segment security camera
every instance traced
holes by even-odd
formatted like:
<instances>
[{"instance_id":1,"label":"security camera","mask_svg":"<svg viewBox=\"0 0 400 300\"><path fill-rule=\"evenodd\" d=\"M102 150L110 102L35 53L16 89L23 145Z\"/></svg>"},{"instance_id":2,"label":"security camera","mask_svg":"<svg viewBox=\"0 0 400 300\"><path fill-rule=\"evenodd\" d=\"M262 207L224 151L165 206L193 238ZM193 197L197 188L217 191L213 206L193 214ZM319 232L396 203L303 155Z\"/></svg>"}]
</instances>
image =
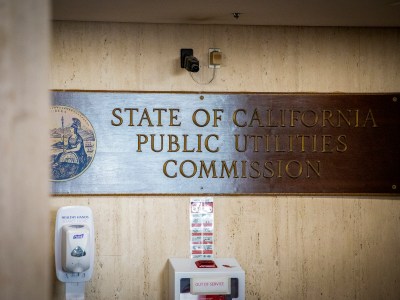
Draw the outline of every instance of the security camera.
<instances>
[{"instance_id":1,"label":"security camera","mask_svg":"<svg viewBox=\"0 0 400 300\"><path fill-rule=\"evenodd\" d=\"M181 49L181 68L183 68L190 72L198 72L200 68L199 65L199 60L195 57L193 55L193 49Z\"/></svg>"},{"instance_id":2,"label":"security camera","mask_svg":"<svg viewBox=\"0 0 400 300\"><path fill-rule=\"evenodd\" d=\"M193 56L186 56L184 60L184 67L187 71L192 72L198 72L199 70L199 62L197 58Z\"/></svg>"}]
</instances>

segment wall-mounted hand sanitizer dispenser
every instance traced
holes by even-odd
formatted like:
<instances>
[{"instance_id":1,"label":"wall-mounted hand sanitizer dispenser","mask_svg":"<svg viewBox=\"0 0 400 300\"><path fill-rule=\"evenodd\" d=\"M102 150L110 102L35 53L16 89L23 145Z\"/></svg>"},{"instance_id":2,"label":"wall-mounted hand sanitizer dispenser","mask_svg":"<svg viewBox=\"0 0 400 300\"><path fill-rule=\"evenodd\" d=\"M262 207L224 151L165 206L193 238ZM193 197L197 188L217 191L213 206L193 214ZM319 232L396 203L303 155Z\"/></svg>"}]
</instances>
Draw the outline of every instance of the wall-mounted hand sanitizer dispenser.
<instances>
[{"instance_id":1,"label":"wall-mounted hand sanitizer dispenser","mask_svg":"<svg viewBox=\"0 0 400 300\"><path fill-rule=\"evenodd\" d=\"M80 225L74 224L72 225L64 225L62 228L61 245L61 249L62 267L63 271L71 273L81 273L90 269L90 252L93 251L90 247L90 228L86 225Z\"/></svg>"},{"instance_id":2,"label":"wall-mounted hand sanitizer dispenser","mask_svg":"<svg viewBox=\"0 0 400 300\"><path fill-rule=\"evenodd\" d=\"M94 239L94 230L92 210L88 207L82 206L69 206L60 208L57 213L55 231L55 262L57 278L61 281L66 283L66 299L84 299L84 292L85 282L91 279L93 273L95 248Z\"/></svg>"}]
</instances>

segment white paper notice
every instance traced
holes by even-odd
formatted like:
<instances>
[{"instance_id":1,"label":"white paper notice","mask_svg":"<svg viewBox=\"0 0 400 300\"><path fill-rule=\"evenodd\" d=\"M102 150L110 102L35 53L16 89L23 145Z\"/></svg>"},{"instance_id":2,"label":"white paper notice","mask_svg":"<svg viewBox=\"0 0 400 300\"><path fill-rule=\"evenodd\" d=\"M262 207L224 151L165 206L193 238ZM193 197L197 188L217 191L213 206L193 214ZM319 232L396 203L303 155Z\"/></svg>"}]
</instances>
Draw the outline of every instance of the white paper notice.
<instances>
[{"instance_id":1,"label":"white paper notice","mask_svg":"<svg viewBox=\"0 0 400 300\"><path fill-rule=\"evenodd\" d=\"M213 277L195 278L191 278L190 293L194 295L204 295L208 294L217 295L226 295L231 293L230 278L220 276L222 277Z\"/></svg>"},{"instance_id":2,"label":"white paper notice","mask_svg":"<svg viewBox=\"0 0 400 300\"><path fill-rule=\"evenodd\" d=\"M190 221L191 239L190 244L191 254L191 258L207 258L205 259L213 258L214 242L214 216L213 197L191 197L190 200Z\"/></svg>"}]
</instances>

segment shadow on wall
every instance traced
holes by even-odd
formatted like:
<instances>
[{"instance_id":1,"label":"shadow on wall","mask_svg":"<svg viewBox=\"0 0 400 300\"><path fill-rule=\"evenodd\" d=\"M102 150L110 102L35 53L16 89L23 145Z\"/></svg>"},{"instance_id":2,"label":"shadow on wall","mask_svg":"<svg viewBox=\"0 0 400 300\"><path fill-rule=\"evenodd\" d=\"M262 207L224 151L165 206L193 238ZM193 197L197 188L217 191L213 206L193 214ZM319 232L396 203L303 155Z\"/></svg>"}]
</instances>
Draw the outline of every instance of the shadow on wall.
<instances>
[{"instance_id":1,"label":"shadow on wall","mask_svg":"<svg viewBox=\"0 0 400 300\"><path fill-rule=\"evenodd\" d=\"M50 214L50 262L49 267L50 265L50 271L51 293L51 299L63 299L65 293L65 289L64 284L57 279L55 269L55 258L54 247L55 231L54 233L55 225L56 221L57 209L51 209Z\"/></svg>"},{"instance_id":2,"label":"shadow on wall","mask_svg":"<svg viewBox=\"0 0 400 300\"><path fill-rule=\"evenodd\" d=\"M169 286L169 277L168 260L164 265L162 274L161 275L162 279L161 277L162 287L161 285L162 291L162 299L170 299L168 298Z\"/></svg>"}]
</instances>

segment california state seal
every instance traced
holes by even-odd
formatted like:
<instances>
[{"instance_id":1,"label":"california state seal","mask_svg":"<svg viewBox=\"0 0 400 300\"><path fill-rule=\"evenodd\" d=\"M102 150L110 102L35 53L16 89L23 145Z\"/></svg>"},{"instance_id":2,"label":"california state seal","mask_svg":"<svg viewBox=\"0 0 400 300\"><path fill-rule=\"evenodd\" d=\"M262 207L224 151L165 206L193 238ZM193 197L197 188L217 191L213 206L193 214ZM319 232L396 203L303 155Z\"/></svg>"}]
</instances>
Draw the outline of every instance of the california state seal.
<instances>
[{"instance_id":1,"label":"california state seal","mask_svg":"<svg viewBox=\"0 0 400 300\"><path fill-rule=\"evenodd\" d=\"M96 138L94 128L84 114L73 108L65 106L52 106L50 109L51 120L50 133L50 141L51 155L50 159L51 167L51 181L62 181L74 179L86 171L90 165L94 158L96 150Z\"/></svg>"}]
</instances>

